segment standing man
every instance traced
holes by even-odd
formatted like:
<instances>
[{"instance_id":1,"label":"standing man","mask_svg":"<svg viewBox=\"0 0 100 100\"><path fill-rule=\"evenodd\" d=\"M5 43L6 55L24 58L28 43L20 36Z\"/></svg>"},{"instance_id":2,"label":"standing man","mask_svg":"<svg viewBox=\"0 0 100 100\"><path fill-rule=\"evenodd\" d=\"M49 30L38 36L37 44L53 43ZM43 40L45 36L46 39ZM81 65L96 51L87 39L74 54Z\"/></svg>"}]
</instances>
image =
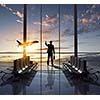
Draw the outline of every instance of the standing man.
<instances>
[{"instance_id":1,"label":"standing man","mask_svg":"<svg viewBox=\"0 0 100 100\"><path fill-rule=\"evenodd\" d=\"M49 48L47 50L48 56L47 65L49 65L49 60L51 57L51 63L53 67L53 59L55 59L55 52L54 45L52 45L52 41L50 41L50 44L46 44L48 43L45 41L45 45ZM53 54L54 54L54 55L53 56Z\"/></svg>"}]
</instances>

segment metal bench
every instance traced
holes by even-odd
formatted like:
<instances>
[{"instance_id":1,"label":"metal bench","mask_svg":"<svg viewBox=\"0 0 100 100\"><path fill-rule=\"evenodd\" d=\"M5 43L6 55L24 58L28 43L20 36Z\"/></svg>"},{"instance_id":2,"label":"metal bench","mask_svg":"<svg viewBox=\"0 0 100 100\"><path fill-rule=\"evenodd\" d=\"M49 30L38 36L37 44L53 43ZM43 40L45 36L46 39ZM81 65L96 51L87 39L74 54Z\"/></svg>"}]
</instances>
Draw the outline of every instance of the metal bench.
<instances>
[{"instance_id":1,"label":"metal bench","mask_svg":"<svg viewBox=\"0 0 100 100\"><path fill-rule=\"evenodd\" d=\"M64 70L68 70L70 73L81 74L82 74L82 70L79 69L73 65L72 65L69 63L63 63L63 68Z\"/></svg>"},{"instance_id":2,"label":"metal bench","mask_svg":"<svg viewBox=\"0 0 100 100\"><path fill-rule=\"evenodd\" d=\"M32 70L36 70L37 68L38 63L30 61L30 57L28 55L27 57L18 59L16 60L14 60L14 67L12 73L16 76L20 74L23 74L28 73Z\"/></svg>"},{"instance_id":3,"label":"metal bench","mask_svg":"<svg viewBox=\"0 0 100 100\"><path fill-rule=\"evenodd\" d=\"M2 71L0 71L0 72L2 75L1 76L1 80L2 82L0 83L4 83L8 82L8 83L13 81L16 80L20 80L24 78L26 77L24 76L28 76L32 73L36 72L38 67L38 63L36 62L30 61L30 57L28 55L27 57L14 60L14 67L13 65L12 69L7 68L6 70Z\"/></svg>"},{"instance_id":4,"label":"metal bench","mask_svg":"<svg viewBox=\"0 0 100 100\"><path fill-rule=\"evenodd\" d=\"M65 62L63 64L63 70L67 70L71 73L80 75L84 73L87 73L87 67L86 60L83 60L80 58L77 59L77 64L76 61L75 57L72 57L71 55L70 60L71 61Z\"/></svg>"}]
</instances>

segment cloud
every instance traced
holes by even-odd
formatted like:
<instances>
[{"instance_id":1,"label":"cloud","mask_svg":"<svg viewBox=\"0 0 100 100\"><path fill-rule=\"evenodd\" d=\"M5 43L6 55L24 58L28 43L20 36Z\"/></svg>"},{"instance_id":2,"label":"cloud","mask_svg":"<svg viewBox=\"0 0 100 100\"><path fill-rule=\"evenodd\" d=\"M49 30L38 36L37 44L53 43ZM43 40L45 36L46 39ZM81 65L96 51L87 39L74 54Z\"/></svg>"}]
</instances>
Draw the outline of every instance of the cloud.
<instances>
[{"instance_id":1,"label":"cloud","mask_svg":"<svg viewBox=\"0 0 100 100\"><path fill-rule=\"evenodd\" d=\"M80 16L78 18L78 34L83 34L81 33L89 32L93 31L98 30L100 29L100 13L98 9L100 9L100 5L96 5L95 4L91 5L88 5L88 7L84 9L84 11L80 13ZM62 31L62 36L69 35L73 35L73 31L72 27L69 27L69 25L72 26L73 25L72 21L74 21L74 19L72 15L65 14L64 16L63 14L63 19L65 19L61 22L65 24L66 24L65 21L68 21L68 25L66 29L66 26Z\"/></svg>"},{"instance_id":2,"label":"cloud","mask_svg":"<svg viewBox=\"0 0 100 100\"><path fill-rule=\"evenodd\" d=\"M90 21L86 18L82 18L80 21L83 25L88 26L89 22Z\"/></svg>"},{"instance_id":3,"label":"cloud","mask_svg":"<svg viewBox=\"0 0 100 100\"><path fill-rule=\"evenodd\" d=\"M51 26L55 24L57 24L58 18L58 16L49 16L47 14L43 20L42 25L43 27L47 27ZM41 23L39 22L33 22L34 25L41 25Z\"/></svg>"},{"instance_id":4,"label":"cloud","mask_svg":"<svg viewBox=\"0 0 100 100\"><path fill-rule=\"evenodd\" d=\"M59 16L50 16L46 15L43 19L42 24L43 30L42 28L42 33L46 35L43 35L44 39L46 36L46 39L52 37L52 35L57 35L56 34L57 30L56 32L57 27L58 17ZM41 25L41 24L38 20L37 22L33 22L34 25ZM36 34L37 33L40 33L40 29L35 29ZM48 37L47 38L47 36L48 36ZM54 34L54 33L55 33L55 34Z\"/></svg>"},{"instance_id":5,"label":"cloud","mask_svg":"<svg viewBox=\"0 0 100 100\"><path fill-rule=\"evenodd\" d=\"M88 33L86 32L90 32L88 28L86 27L82 27L78 29L78 34L83 34L84 32Z\"/></svg>"},{"instance_id":6,"label":"cloud","mask_svg":"<svg viewBox=\"0 0 100 100\"><path fill-rule=\"evenodd\" d=\"M63 17L63 19L61 21L61 27L63 27L61 30L61 35L62 37L67 36L73 35L73 23L74 25L73 21L74 23L74 19L73 15L68 14L64 14Z\"/></svg>"},{"instance_id":7,"label":"cloud","mask_svg":"<svg viewBox=\"0 0 100 100\"><path fill-rule=\"evenodd\" d=\"M41 24L43 25L42 31L44 39L46 36L46 40L48 38L49 39L51 37L56 35L57 31L57 25L53 24L55 25L51 24L53 25L47 23L43 24L45 23ZM40 33L40 29L39 28L34 30L35 32L36 33ZM40 25L39 21L38 23L34 23Z\"/></svg>"},{"instance_id":8,"label":"cloud","mask_svg":"<svg viewBox=\"0 0 100 100\"><path fill-rule=\"evenodd\" d=\"M88 14L93 13L96 8L98 5L94 4L93 5L89 5L81 14L81 17L83 17L87 15Z\"/></svg>"},{"instance_id":9,"label":"cloud","mask_svg":"<svg viewBox=\"0 0 100 100\"><path fill-rule=\"evenodd\" d=\"M39 22L33 22L34 25L41 25L41 23ZM45 23L42 23L42 26L48 27L49 25Z\"/></svg>"},{"instance_id":10,"label":"cloud","mask_svg":"<svg viewBox=\"0 0 100 100\"><path fill-rule=\"evenodd\" d=\"M66 28L62 31L61 36L69 36L73 35L72 29L68 28Z\"/></svg>"},{"instance_id":11,"label":"cloud","mask_svg":"<svg viewBox=\"0 0 100 100\"><path fill-rule=\"evenodd\" d=\"M56 24L57 22L58 17L56 16L49 16L47 14L43 22L45 24Z\"/></svg>"},{"instance_id":12,"label":"cloud","mask_svg":"<svg viewBox=\"0 0 100 100\"><path fill-rule=\"evenodd\" d=\"M23 24L23 21L21 20L16 20L16 22Z\"/></svg>"},{"instance_id":13,"label":"cloud","mask_svg":"<svg viewBox=\"0 0 100 100\"><path fill-rule=\"evenodd\" d=\"M94 31L100 29L100 15L99 14L94 14L89 16L88 18L87 17L85 17L81 19L79 24L81 25L81 28L79 29L79 32L89 32L89 31ZM79 27L80 27L80 26Z\"/></svg>"},{"instance_id":14,"label":"cloud","mask_svg":"<svg viewBox=\"0 0 100 100\"><path fill-rule=\"evenodd\" d=\"M65 14L64 17L65 21L73 21L74 19L72 15Z\"/></svg>"},{"instance_id":15,"label":"cloud","mask_svg":"<svg viewBox=\"0 0 100 100\"><path fill-rule=\"evenodd\" d=\"M14 15L15 15L19 18L21 19L19 20L20 19L16 20L16 22L21 23L22 23L23 19L23 13L22 13L19 11L15 11L11 8L9 7L5 4L0 4L1 7L3 7L9 11Z\"/></svg>"},{"instance_id":16,"label":"cloud","mask_svg":"<svg viewBox=\"0 0 100 100\"><path fill-rule=\"evenodd\" d=\"M23 14L21 12L17 11L16 12L12 12L12 13L22 19L23 18Z\"/></svg>"},{"instance_id":17,"label":"cloud","mask_svg":"<svg viewBox=\"0 0 100 100\"><path fill-rule=\"evenodd\" d=\"M89 5L81 14L79 24L78 28L79 26L79 30L77 30L81 33L83 32L87 32L94 31L100 29L100 12L97 10L100 9L100 5L98 5L92 4L94 5Z\"/></svg>"},{"instance_id":18,"label":"cloud","mask_svg":"<svg viewBox=\"0 0 100 100\"><path fill-rule=\"evenodd\" d=\"M81 19L80 18L80 23L81 23L86 26L87 26L92 23L96 23L97 20L100 20L100 15L98 14L93 14L88 17L85 17Z\"/></svg>"},{"instance_id":19,"label":"cloud","mask_svg":"<svg viewBox=\"0 0 100 100\"><path fill-rule=\"evenodd\" d=\"M13 10L13 9L6 6L6 4L0 4L1 7L3 7L12 12Z\"/></svg>"},{"instance_id":20,"label":"cloud","mask_svg":"<svg viewBox=\"0 0 100 100\"><path fill-rule=\"evenodd\" d=\"M55 28L51 27L49 28L44 29L43 27L42 33L46 35L50 35L50 33L54 32ZM34 29L35 34L36 33L40 33L40 29Z\"/></svg>"}]
</instances>

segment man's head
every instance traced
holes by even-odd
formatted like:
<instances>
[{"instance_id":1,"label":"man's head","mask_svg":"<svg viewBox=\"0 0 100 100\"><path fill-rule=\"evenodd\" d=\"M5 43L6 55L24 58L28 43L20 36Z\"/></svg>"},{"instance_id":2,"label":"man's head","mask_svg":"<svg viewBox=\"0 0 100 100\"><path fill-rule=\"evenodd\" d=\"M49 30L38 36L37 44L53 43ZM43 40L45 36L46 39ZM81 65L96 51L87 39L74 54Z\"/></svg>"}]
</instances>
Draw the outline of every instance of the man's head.
<instances>
[{"instance_id":1,"label":"man's head","mask_svg":"<svg viewBox=\"0 0 100 100\"><path fill-rule=\"evenodd\" d=\"M52 44L52 41L50 41L50 44Z\"/></svg>"}]
</instances>

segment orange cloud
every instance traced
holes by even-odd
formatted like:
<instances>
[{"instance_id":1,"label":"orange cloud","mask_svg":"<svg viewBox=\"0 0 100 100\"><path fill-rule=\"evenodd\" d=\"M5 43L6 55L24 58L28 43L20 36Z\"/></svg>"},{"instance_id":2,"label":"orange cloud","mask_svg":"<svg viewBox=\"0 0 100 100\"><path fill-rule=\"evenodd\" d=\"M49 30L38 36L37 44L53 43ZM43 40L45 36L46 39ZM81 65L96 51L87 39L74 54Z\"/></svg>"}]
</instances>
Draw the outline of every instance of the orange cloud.
<instances>
[{"instance_id":1,"label":"orange cloud","mask_svg":"<svg viewBox=\"0 0 100 100\"><path fill-rule=\"evenodd\" d=\"M64 19L68 21L73 21L73 16L71 15L66 14L65 16L64 14Z\"/></svg>"},{"instance_id":2,"label":"orange cloud","mask_svg":"<svg viewBox=\"0 0 100 100\"><path fill-rule=\"evenodd\" d=\"M86 18L82 18L80 21L81 23L87 26L89 24L89 20Z\"/></svg>"},{"instance_id":3,"label":"orange cloud","mask_svg":"<svg viewBox=\"0 0 100 100\"><path fill-rule=\"evenodd\" d=\"M57 22L58 17L56 16L49 16L47 14L42 23L42 25L45 27L49 27L51 23L52 24L56 24ZM41 25L41 23L39 22L33 22L33 24L37 25Z\"/></svg>"},{"instance_id":4,"label":"orange cloud","mask_svg":"<svg viewBox=\"0 0 100 100\"><path fill-rule=\"evenodd\" d=\"M57 16L46 16L43 22L44 24L48 24L52 23L53 24L57 22Z\"/></svg>"},{"instance_id":5,"label":"orange cloud","mask_svg":"<svg viewBox=\"0 0 100 100\"><path fill-rule=\"evenodd\" d=\"M23 18L23 14L21 12L17 11L15 12L12 13L20 18Z\"/></svg>"}]
</instances>

